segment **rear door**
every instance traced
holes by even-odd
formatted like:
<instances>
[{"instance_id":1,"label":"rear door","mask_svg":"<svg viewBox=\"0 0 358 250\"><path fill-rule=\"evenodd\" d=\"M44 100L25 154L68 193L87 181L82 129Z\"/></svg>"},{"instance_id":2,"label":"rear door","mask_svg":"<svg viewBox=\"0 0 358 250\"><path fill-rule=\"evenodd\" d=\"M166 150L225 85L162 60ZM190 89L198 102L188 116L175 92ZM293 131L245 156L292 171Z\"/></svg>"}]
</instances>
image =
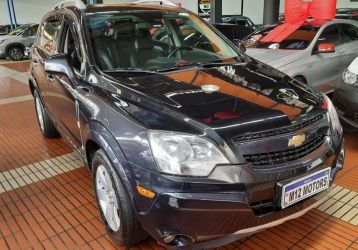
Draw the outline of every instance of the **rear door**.
<instances>
[{"instance_id":1,"label":"rear door","mask_svg":"<svg viewBox=\"0 0 358 250\"><path fill-rule=\"evenodd\" d=\"M332 91L338 79L341 75L343 71L346 66L347 58L346 48L339 31L339 27L338 24L331 24L323 29L318 38L313 48L311 57L310 58L310 62L312 66L311 76L312 82L312 86L319 90L323 92L327 92ZM335 52L331 53L316 53L316 52L320 43L329 43L335 45Z\"/></svg>"},{"instance_id":2,"label":"rear door","mask_svg":"<svg viewBox=\"0 0 358 250\"><path fill-rule=\"evenodd\" d=\"M345 43L347 58L346 66L348 66L358 55L358 31L356 26L355 25L344 23L346 24L340 24L340 28L342 39L343 37L343 42Z\"/></svg>"}]
</instances>

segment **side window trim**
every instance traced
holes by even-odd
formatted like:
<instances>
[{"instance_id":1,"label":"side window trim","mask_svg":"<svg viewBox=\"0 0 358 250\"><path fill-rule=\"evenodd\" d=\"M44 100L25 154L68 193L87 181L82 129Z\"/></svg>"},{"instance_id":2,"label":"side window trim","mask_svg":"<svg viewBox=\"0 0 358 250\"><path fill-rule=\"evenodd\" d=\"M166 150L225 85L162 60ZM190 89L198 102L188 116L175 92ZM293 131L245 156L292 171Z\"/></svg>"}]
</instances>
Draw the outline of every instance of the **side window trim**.
<instances>
[{"instance_id":1,"label":"side window trim","mask_svg":"<svg viewBox=\"0 0 358 250\"><path fill-rule=\"evenodd\" d=\"M60 33L60 38L58 46L58 53L63 53L64 47L70 31L76 38L78 44L74 50L79 51L80 55L80 60L81 65L79 71L77 68L73 67L75 74L80 78L84 78L85 76L84 72L86 63L85 55L82 46L83 48L82 43L81 36L79 32L76 28L76 24L78 25L73 19L72 17L67 14L64 14L62 18L63 26Z\"/></svg>"},{"instance_id":2,"label":"side window trim","mask_svg":"<svg viewBox=\"0 0 358 250\"><path fill-rule=\"evenodd\" d=\"M50 51L42 46L40 39L42 39L43 33L43 28L46 26L44 25L52 21L56 21L56 20L60 21L60 29L58 30L59 32L62 28L62 22L61 18L57 15L53 15L55 16L51 16L42 21L42 22L38 27L37 36L34 43L36 44L38 48L39 48L48 55L54 54L57 53L58 41L55 47L53 47L51 51ZM57 33L57 39L58 37L60 32Z\"/></svg>"}]
</instances>

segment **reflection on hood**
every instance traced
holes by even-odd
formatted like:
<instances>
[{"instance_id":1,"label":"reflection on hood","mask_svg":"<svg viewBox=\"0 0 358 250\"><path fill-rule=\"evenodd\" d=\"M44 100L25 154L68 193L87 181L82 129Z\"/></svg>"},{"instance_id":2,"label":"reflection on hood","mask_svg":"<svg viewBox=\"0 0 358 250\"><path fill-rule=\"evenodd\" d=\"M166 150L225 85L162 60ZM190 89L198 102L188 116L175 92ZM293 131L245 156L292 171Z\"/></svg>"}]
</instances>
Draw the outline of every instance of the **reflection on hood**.
<instances>
[{"instance_id":1,"label":"reflection on hood","mask_svg":"<svg viewBox=\"0 0 358 250\"><path fill-rule=\"evenodd\" d=\"M165 129L180 126L178 122L193 120L201 122L217 131L225 131L225 137L240 133L253 132L278 128L301 122L322 113L323 109L323 96L315 90L298 82L275 69L251 58L247 64L229 64L223 67L206 68L200 67L167 74L153 74L140 77L126 78L120 77L116 78L123 84L138 92L142 93L146 98L136 97L125 91L119 91L121 98L127 101L136 103L136 107L131 107L132 111L136 111L137 116L155 129ZM208 93L203 90L204 85L215 85L219 90Z\"/></svg>"}]
</instances>

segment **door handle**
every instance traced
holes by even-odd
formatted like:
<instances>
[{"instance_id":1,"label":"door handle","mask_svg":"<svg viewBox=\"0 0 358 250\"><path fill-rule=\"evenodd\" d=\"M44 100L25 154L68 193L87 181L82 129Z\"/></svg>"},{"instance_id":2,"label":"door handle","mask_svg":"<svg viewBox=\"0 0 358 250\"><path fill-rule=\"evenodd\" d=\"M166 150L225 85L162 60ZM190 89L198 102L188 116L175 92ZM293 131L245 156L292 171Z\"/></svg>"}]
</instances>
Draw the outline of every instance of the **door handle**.
<instances>
[{"instance_id":1,"label":"door handle","mask_svg":"<svg viewBox=\"0 0 358 250\"><path fill-rule=\"evenodd\" d=\"M339 51L339 54L343 54L347 51L345 49L341 49L343 50Z\"/></svg>"},{"instance_id":2,"label":"door handle","mask_svg":"<svg viewBox=\"0 0 358 250\"><path fill-rule=\"evenodd\" d=\"M53 76L51 75L47 75L47 80L50 82L54 82L55 80Z\"/></svg>"}]
</instances>

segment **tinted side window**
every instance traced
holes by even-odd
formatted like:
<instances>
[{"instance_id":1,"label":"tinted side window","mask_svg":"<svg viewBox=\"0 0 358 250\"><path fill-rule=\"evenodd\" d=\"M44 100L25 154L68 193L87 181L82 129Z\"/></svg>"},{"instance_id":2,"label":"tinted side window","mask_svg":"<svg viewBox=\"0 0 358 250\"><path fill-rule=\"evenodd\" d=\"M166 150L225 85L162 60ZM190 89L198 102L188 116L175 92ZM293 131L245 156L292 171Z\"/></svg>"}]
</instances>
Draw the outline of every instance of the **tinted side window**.
<instances>
[{"instance_id":1,"label":"tinted side window","mask_svg":"<svg viewBox=\"0 0 358 250\"><path fill-rule=\"evenodd\" d=\"M30 36L36 36L38 29L39 25L35 25L33 26L29 29L28 34Z\"/></svg>"},{"instance_id":2,"label":"tinted side window","mask_svg":"<svg viewBox=\"0 0 358 250\"><path fill-rule=\"evenodd\" d=\"M338 25L334 24L335 25L331 25L325 28L318 39L317 44L317 46L322 43L330 43L335 45L336 46L340 45L343 43L342 41L338 27Z\"/></svg>"},{"instance_id":3,"label":"tinted side window","mask_svg":"<svg viewBox=\"0 0 358 250\"><path fill-rule=\"evenodd\" d=\"M222 27L218 26L217 29L226 37L231 40L235 39L234 38L233 31L231 27L227 28L228 27Z\"/></svg>"},{"instance_id":4,"label":"tinted side window","mask_svg":"<svg viewBox=\"0 0 358 250\"><path fill-rule=\"evenodd\" d=\"M344 42L347 43L357 40L358 40L358 36L357 29L354 25L348 24L341 24L341 31L342 37Z\"/></svg>"},{"instance_id":5,"label":"tinted side window","mask_svg":"<svg viewBox=\"0 0 358 250\"><path fill-rule=\"evenodd\" d=\"M8 28L9 27L5 26L1 28L0 29L0 33L8 33Z\"/></svg>"},{"instance_id":6,"label":"tinted side window","mask_svg":"<svg viewBox=\"0 0 358 250\"><path fill-rule=\"evenodd\" d=\"M61 21L57 19L57 20L46 21L42 24L41 29L39 32L36 43L43 48L48 51L51 52L55 51L58 43L58 37L59 31L61 27Z\"/></svg>"}]
</instances>

